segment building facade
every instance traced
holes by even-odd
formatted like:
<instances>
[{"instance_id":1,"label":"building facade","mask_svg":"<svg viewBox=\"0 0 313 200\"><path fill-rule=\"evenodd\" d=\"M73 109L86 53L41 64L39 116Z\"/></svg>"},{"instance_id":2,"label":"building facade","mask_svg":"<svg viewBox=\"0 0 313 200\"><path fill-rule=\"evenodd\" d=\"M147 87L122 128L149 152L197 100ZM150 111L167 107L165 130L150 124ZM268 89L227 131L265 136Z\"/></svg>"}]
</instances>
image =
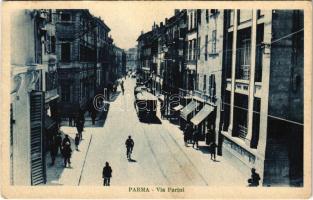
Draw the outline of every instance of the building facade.
<instances>
[{"instance_id":1,"label":"building facade","mask_svg":"<svg viewBox=\"0 0 313 200\"><path fill-rule=\"evenodd\" d=\"M277 184L298 185L303 185L303 63L303 31L303 12L296 10L285 11L277 10L226 10L225 14L224 51L222 98L223 102L221 116L221 121L223 140L223 155L239 158L239 162L235 162L244 173L249 174L250 168L254 167L260 173L264 187Z\"/></svg>"},{"instance_id":2,"label":"building facade","mask_svg":"<svg viewBox=\"0 0 313 200\"><path fill-rule=\"evenodd\" d=\"M53 10L19 10L12 13L11 30L12 28L11 43L11 93L10 116L11 120L10 127L10 179L12 185L36 185L46 183L46 174L45 170L46 162L45 156L52 130L56 128L57 124L56 100L58 99L57 84L57 61L55 55L55 15Z\"/></svg>"},{"instance_id":3,"label":"building facade","mask_svg":"<svg viewBox=\"0 0 313 200\"><path fill-rule=\"evenodd\" d=\"M133 47L135 48L131 48L126 51L126 71L131 72L129 71L135 72L137 69L137 47Z\"/></svg>"},{"instance_id":4,"label":"building facade","mask_svg":"<svg viewBox=\"0 0 313 200\"><path fill-rule=\"evenodd\" d=\"M303 182L303 44L303 11L297 10L241 10L189 9L176 12L174 16L165 20L164 28L153 26L152 31L141 35L138 39L138 60L140 69L146 69L146 77L156 77L153 86L158 94L164 94L163 101L167 99L166 95L172 95L178 92L180 99L178 106L176 100L172 98L174 107L170 109L180 114L180 125L183 130L188 122L200 134L202 139L208 144L216 143L218 147L218 153L231 161L248 178L251 174L251 168L255 168L261 177L261 181L264 186L281 185L301 186ZM156 71L153 66L154 55L153 48L156 29L158 29L157 42ZM176 40L182 37L184 41L183 49ZM185 35L181 35L181 28L185 26L187 30ZM185 25L182 18L184 12L186 17ZM177 33L181 36L176 37Z\"/></svg>"},{"instance_id":5,"label":"building facade","mask_svg":"<svg viewBox=\"0 0 313 200\"><path fill-rule=\"evenodd\" d=\"M58 71L59 79L59 90L61 95L60 108L61 117L70 117L74 118L79 114L83 113L88 109L95 94L97 73L97 51L96 34L97 22L94 17L90 14L88 10L57 10L59 20L56 26L57 57L59 61Z\"/></svg>"}]
</instances>

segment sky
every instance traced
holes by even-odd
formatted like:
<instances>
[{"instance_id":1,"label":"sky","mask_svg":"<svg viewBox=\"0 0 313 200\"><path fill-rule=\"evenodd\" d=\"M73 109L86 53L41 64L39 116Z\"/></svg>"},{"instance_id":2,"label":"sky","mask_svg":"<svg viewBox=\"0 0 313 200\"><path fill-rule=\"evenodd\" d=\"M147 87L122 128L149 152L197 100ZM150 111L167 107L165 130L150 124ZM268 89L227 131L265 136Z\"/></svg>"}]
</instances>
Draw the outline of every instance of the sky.
<instances>
[{"instance_id":1,"label":"sky","mask_svg":"<svg viewBox=\"0 0 313 200\"><path fill-rule=\"evenodd\" d=\"M147 4L144 6L136 6L129 4L124 3L119 5L116 1L114 4L103 5L99 6L94 6L90 11L94 16L101 17L106 24L111 30L109 35L112 35L114 42L117 46L126 50L133 47L137 44L137 39L141 32L142 31L147 32L151 30L154 22L158 24L163 21L164 22L166 17L168 18L174 15L174 9L166 7L158 8L158 7Z\"/></svg>"}]
</instances>

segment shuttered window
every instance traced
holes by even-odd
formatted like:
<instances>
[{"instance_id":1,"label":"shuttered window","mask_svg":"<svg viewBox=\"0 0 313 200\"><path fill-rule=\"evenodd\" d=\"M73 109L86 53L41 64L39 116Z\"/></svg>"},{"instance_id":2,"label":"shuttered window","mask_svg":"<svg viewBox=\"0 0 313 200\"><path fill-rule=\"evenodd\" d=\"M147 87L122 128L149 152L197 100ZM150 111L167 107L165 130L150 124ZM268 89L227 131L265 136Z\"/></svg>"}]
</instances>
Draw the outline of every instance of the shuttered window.
<instances>
[{"instance_id":1,"label":"shuttered window","mask_svg":"<svg viewBox=\"0 0 313 200\"><path fill-rule=\"evenodd\" d=\"M31 104L30 105L30 113L31 131L30 135L31 147L31 184L33 185L37 185L41 184L46 183L45 159L45 158L43 150L43 142L44 114L44 93L42 92L36 91L32 91L30 97Z\"/></svg>"}]
</instances>

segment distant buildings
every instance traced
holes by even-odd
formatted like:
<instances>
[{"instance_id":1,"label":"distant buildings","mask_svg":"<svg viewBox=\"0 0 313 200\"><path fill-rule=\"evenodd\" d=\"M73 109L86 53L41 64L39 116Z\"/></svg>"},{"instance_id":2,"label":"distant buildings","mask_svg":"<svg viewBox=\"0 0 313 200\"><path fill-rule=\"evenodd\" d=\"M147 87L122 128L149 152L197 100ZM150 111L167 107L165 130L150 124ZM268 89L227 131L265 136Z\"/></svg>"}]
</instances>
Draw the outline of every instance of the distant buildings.
<instances>
[{"instance_id":1,"label":"distant buildings","mask_svg":"<svg viewBox=\"0 0 313 200\"><path fill-rule=\"evenodd\" d=\"M299 186L303 185L303 57L303 11L297 10L243 10L190 9L181 11L175 10L173 17L165 20L165 24L153 25L152 30L146 33L142 33L138 38L138 68L143 80L166 104L166 115L172 118L179 112L181 129L188 123L192 124L194 128L208 144L214 142L218 143L218 153L228 159L249 178L251 168L255 168L261 176L261 181L264 186L286 185ZM179 106L173 95L179 95L180 101Z\"/></svg>"},{"instance_id":2,"label":"distant buildings","mask_svg":"<svg viewBox=\"0 0 313 200\"><path fill-rule=\"evenodd\" d=\"M137 47L133 47L135 48L131 48L126 51L126 71L131 71L135 72L137 69Z\"/></svg>"}]
</instances>

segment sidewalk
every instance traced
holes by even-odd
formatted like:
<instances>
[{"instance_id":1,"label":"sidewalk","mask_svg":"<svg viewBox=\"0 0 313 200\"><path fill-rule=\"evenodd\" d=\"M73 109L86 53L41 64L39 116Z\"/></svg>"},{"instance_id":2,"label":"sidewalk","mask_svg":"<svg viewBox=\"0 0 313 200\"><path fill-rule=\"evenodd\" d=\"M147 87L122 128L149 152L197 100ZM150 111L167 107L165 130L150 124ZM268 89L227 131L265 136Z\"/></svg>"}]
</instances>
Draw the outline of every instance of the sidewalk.
<instances>
[{"instance_id":1,"label":"sidewalk","mask_svg":"<svg viewBox=\"0 0 313 200\"><path fill-rule=\"evenodd\" d=\"M56 158L55 165L50 167L51 160L50 153L47 153L46 157L47 181L46 185L78 185L82 171L85 159L90 143L92 139L92 134L90 129L86 128L83 133L83 139L80 143L79 147L79 151L76 151L74 141L75 135L77 132L76 127L62 126L60 129L64 134L68 134L71 141L71 147L73 151L71 158L71 167L64 167L63 156L59 153ZM64 138L64 136L61 137Z\"/></svg>"},{"instance_id":2,"label":"sidewalk","mask_svg":"<svg viewBox=\"0 0 313 200\"><path fill-rule=\"evenodd\" d=\"M216 155L216 161L211 160L208 145L203 141L199 141L199 149L194 149L190 143L188 148L184 146L183 133L179 128L180 127L169 122L170 121L165 119L161 120L162 124L168 132L172 141L178 145L181 151L190 158L190 160L195 168L195 170L202 174L208 185L223 186L233 186L234 182L238 186L246 186L247 180L250 177L245 177L240 171L233 166L230 160L226 159L222 156ZM160 119L160 111L158 111L157 115Z\"/></svg>"}]
</instances>

